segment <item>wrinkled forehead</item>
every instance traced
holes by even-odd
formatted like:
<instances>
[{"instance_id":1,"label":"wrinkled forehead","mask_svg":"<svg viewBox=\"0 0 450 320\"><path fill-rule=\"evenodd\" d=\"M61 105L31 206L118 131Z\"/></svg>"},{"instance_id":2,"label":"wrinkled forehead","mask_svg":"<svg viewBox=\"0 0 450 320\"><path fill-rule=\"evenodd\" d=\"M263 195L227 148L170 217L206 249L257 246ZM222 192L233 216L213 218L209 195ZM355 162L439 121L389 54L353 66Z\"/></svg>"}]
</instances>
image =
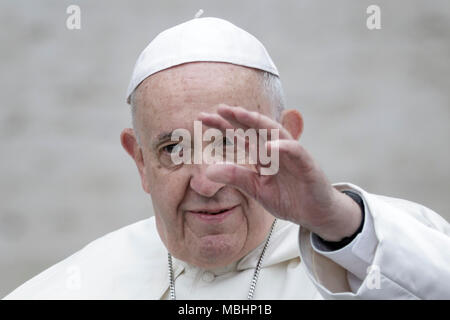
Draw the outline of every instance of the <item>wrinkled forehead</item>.
<instances>
[{"instance_id":1,"label":"wrinkled forehead","mask_svg":"<svg viewBox=\"0 0 450 320\"><path fill-rule=\"evenodd\" d=\"M164 133L170 132L179 128L192 129L194 120L196 120L200 112L214 112L219 104L223 103L233 106L239 106L266 114L270 114L270 106L263 90L261 72L254 69L227 63L205 62L198 62L185 64L161 71L147 78L138 88L136 94L136 102L138 106L137 115L142 135L152 140Z\"/></svg>"},{"instance_id":2,"label":"wrinkled forehead","mask_svg":"<svg viewBox=\"0 0 450 320\"><path fill-rule=\"evenodd\" d=\"M188 100L198 94L200 100L202 96L207 97L211 94L216 94L226 95L232 93L235 95L251 90L249 93L255 93L261 90L261 71L255 69L227 63L209 62L194 62L180 65L161 71L147 78L143 82L138 88L139 93L145 104L150 104L154 107L158 107L157 104L161 100L173 100L185 95Z\"/></svg>"}]
</instances>

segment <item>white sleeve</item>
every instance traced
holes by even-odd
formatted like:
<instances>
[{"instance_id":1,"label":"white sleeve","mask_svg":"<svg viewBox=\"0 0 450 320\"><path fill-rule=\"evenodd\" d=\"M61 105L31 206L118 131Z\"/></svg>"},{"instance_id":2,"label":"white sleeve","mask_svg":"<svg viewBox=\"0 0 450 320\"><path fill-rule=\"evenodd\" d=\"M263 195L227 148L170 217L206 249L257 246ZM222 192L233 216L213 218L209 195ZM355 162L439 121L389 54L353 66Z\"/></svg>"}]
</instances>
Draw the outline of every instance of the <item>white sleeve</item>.
<instances>
[{"instance_id":1,"label":"white sleeve","mask_svg":"<svg viewBox=\"0 0 450 320\"><path fill-rule=\"evenodd\" d=\"M305 228L300 227L300 253L309 276L323 296L328 299L345 298L378 299L450 299L450 293L450 226L442 217L425 207L409 201L370 194L352 184L343 183L333 185L340 191L349 190L358 194L363 200L365 208L365 219L362 231L350 244L338 250L330 251L313 235Z\"/></svg>"}]
</instances>

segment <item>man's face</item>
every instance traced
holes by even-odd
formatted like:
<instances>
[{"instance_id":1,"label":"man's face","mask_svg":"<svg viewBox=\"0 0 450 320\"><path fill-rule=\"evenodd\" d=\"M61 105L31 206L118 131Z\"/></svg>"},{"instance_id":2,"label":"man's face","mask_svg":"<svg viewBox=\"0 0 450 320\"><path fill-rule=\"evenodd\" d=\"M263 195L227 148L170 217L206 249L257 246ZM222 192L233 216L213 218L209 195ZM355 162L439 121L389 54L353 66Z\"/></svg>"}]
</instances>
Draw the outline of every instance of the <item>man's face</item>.
<instances>
[{"instance_id":1,"label":"man's face","mask_svg":"<svg viewBox=\"0 0 450 320\"><path fill-rule=\"evenodd\" d=\"M218 105L222 103L232 106L239 106L271 116L272 109L262 90L260 75L252 69L225 63L214 63L201 62L186 64L168 69L153 75L145 80L140 86L137 93L138 108L136 114L142 153L141 176L144 189L151 195L154 208L157 229L162 240L170 252L177 258L200 267L209 268L224 266L241 258L263 241L274 218L256 202L238 189L211 181L205 175L208 164L183 164L175 166L167 166L167 160L174 143L170 138L170 133L174 130L180 128L189 130L194 138L193 125L200 112L215 112ZM210 214L222 210L228 211L218 215ZM209 128L203 126L203 131Z\"/></svg>"}]
</instances>

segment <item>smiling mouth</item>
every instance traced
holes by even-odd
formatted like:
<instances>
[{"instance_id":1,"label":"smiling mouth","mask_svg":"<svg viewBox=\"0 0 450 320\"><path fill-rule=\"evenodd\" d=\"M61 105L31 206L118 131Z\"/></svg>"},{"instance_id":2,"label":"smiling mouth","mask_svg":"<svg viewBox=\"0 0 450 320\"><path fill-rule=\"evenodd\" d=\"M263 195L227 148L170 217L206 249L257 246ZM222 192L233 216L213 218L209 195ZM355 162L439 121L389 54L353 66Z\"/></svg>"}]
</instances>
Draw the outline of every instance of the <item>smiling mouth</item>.
<instances>
[{"instance_id":1,"label":"smiling mouth","mask_svg":"<svg viewBox=\"0 0 450 320\"><path fill-rule=\"evenodd\" d=\"M215 215L219 215L223 213L228 212L232 210L237 207L237 205L232 207L221 209L217 209L209 210L203 209L205 210L190 210L190 212L195 214L210 215L214 216Z\"/></svg>"}]
</instances>

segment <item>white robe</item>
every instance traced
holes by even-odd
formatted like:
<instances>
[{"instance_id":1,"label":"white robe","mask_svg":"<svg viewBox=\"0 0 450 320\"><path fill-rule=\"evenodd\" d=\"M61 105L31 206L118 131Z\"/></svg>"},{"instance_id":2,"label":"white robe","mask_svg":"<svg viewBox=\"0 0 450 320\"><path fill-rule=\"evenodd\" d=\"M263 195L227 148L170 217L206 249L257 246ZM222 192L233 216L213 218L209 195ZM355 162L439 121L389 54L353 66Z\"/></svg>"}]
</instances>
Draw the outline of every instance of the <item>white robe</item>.
<instances>
[{"instance_id":1,"label":"white robe","mask_svg":"<svg viewBox=\"0 0 450 320\"><path fill-rule=\"evenodd\" d=\"M266 253L254 296L257 299L450 299L450 226L444 219L429 209L409 201L371 194L348 182L333 185L340 190L351 190L359 194L365 202L365 220L363 230L350 244L339 250L327 252L307 230L289 222L279 220L274 230L271 241ZM8 295L5 299L167 299L169 289L167 251L159 237L153 217L120 229L94 241L78 252L33 278ZM175 259L173 264L177 299L246 299L253 273L264 243L244 257L227 267L214 270L203 270Z\"/></svg>"}]
</instances>

